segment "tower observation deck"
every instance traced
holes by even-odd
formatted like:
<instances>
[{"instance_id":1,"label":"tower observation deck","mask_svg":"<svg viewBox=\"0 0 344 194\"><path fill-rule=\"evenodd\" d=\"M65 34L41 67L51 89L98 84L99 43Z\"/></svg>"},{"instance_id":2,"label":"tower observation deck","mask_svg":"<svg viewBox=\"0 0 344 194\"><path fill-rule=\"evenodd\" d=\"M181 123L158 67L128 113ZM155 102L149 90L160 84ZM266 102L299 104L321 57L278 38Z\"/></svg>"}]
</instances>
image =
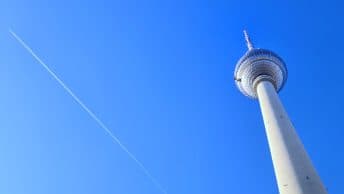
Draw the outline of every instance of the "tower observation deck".
<instances>
[{"instance_id":1,"label":"tower observation deck","mask_svg":"<svg viewBox=\"0 0 344 194\"><path fill-rule=\"evenodd\" d=\"M246 31L244 31L246 42L248 49L246 53L239 60L236 65L234 76L235 82L238 88L244 95L254 99L258 99L260 106L267 136L274 169L278 187L280 194L328 194L308 155L291 122L281 102L277 93L282 89L287 79L288 72L285 64L281 57L269 50L256 48L253 45Z\"/></svg>"}]
</instances>

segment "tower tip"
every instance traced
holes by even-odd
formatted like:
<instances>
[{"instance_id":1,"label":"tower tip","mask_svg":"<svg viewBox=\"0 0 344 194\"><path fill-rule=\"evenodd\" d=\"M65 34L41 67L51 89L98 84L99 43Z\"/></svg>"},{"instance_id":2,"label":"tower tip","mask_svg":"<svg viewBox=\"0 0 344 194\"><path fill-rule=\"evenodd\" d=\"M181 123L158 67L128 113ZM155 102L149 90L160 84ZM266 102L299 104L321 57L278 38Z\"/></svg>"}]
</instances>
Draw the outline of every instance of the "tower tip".
<instances>
[{"instance_id":1,"label":"tower tip","mask_svg":"<svg viewBox=\"0 0 344 194\"><path fill-rule=\"evenodd\" d=\"M244 36L246 41L246 44L249 50L253 49L254 48L249 36L247 31L246 30L242 31L244 32Z\"/></svg>"}]
</instances>

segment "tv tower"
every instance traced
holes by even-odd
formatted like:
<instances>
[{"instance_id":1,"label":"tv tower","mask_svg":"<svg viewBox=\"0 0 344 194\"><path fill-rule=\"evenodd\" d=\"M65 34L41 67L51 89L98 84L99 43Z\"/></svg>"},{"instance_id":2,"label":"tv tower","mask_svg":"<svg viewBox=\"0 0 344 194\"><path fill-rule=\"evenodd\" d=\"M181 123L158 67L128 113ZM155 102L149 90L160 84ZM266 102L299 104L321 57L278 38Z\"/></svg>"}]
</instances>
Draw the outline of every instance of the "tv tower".
<instances>
[{"instance_id":1,"label":"tv tower","mask_svg":"<svg viewBox=\"0 0 344 194\"><path fill-rule=\"evenodd\" d=\"M234 74L235 83L240 91L245 95L251 98L258 99L260 106L264 122L275 173L280 194L327 194L327 191L322 182L313 165L286 112L281 102L277 93L282 89L287 79L287 69L285 64L281 57L271 51L264 49L255 48L250 39L246 31L244 31L248 51L240 59L237 63Z\"/></svg>"}]
</instances>

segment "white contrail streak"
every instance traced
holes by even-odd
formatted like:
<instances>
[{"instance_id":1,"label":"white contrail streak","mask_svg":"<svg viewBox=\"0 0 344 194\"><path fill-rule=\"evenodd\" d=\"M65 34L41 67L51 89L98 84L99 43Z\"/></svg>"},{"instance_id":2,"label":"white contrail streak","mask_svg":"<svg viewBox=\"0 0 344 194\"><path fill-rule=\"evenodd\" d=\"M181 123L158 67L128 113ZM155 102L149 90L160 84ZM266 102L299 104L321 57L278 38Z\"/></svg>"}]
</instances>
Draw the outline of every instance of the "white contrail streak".
<instances>
[{"instance_id":1,"label":"white contrail streak","mask_svg":"<svg viewBox=\"0 0 344 194\"><path fill-rule=\"evenodd\" d=\"M63 88L89 115L101 128L105 130L107 134L111 137L113 141L117 143L123 151L127 153L130 158L135 161L135 162L146 175L157 187L162 193L167 194L166 190L162 187L160 183L155 179L144 165L128 150L126 146L122 144L122 143L100 119L83 103L66 84L51 70L47 64L43 62L27 44L14 32L10 29L9 30L10 34L36 59L45 69Z\"/></svg>"}]
</instances>

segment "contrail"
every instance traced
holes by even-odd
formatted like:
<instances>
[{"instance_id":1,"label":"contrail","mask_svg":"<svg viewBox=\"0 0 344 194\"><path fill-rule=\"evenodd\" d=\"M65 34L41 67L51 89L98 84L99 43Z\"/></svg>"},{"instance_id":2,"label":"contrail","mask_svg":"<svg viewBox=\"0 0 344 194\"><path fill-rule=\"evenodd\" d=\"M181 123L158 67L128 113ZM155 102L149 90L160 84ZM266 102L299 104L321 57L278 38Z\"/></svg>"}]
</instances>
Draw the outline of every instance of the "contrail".
<instances>
[{"instance_id":1,"label":"contrail","mask_svg":"<svg viewBox=\"0 0 344 194\"><path fill-rule=\"evenodd\" d=\"M93 120L111 137L114 142L118 144L123 151L127 153L130 158L137 164L144 173L162 193L167 194L166 190L162 187L160 183L155 179L144 165L136 158L134 154L129 151L125 145L120 141L118 137L116 137L106 125L86 106L62 80L51 70L47 64L43 62L33 50L14 32L10 29L9 30L10 34L36 59L38 63L40 63L45 69L63 88L82 108L82 109L86 111Z\"/></svg>"}]
</instances>

